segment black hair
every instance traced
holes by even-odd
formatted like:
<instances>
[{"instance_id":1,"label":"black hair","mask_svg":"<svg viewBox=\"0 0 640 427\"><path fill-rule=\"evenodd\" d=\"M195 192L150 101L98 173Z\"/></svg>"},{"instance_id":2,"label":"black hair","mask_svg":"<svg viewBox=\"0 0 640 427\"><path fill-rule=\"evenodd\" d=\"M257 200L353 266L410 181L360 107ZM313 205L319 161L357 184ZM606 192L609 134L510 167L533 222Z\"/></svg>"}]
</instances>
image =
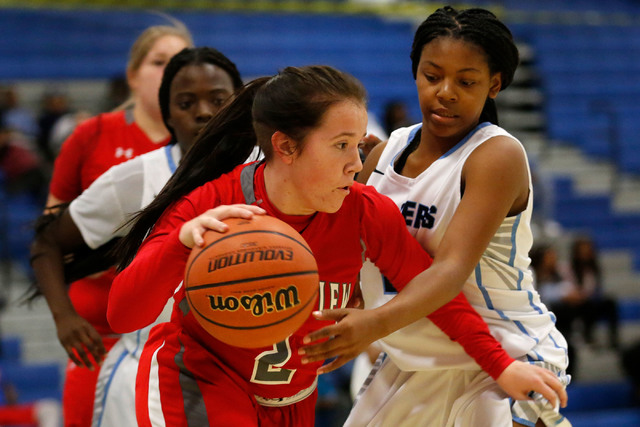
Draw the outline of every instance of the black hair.
<instances>
[{"instance_id":1,"label":"black hair","mask_svg":"<svg viewBox=\"0 0 640 427\"><path fill-rule=\"evenodd\" d=\"M163 121L172 136L173 142L175 142L175 134L173 128L169 125L168 120L170 117L170 92L171 84L179 71L186 66L192 65L211 64L219 67L226 71L231 79L235 90L239 89L244 85L240 74L235 64L221 52L211 47L198 47L196 48L185 48L171 58L164 70L162 81L159 90L159 103Z\"/></svg>"},{"instance_id":2,"label":"black hair","mask_svg":"<svg viewBox=\"0 0 640 427\"><path fill-rule=\"evenodd\" d=\"M132 229L121 241L117 248L120 268L124 268L131 262L143 240L166 209L196 188L229 172L248 158L256 145L262 149L266 162L273 156L271 138L274 132L279 131L291 137L297 144L296 150L302 151L307 133L318 127L329 106L348 99L366 106L366 91L360 82L352 76L328 66L306 66L302 67L287 67L274 76L259 78L247 84L210 120L180 163L176 171L161 191L151 203L131 219Z\"/></svg>"},{"instance_id":3,"label":"black hair","mask_svg":"<svg viewBox=\"0 0 640 427\"><path fill-rule=\"evenodd\" d=\"M410 56L412 63L412 71L414 80L417 76L417 70L424 46L439 37L449 37L462 40L474 44L482 49L486 56L489 69L492 74L497 72L501 73L501 90L506 89L511 83L519 62L519 54L511 32L492 12L481 8L470 8L459 11L449 6L437 10L421 23L415 34ZM487 98L480 118L480 122L487 121L498 125L497 109L493 98Z\"/></svg>"}]
</instances>

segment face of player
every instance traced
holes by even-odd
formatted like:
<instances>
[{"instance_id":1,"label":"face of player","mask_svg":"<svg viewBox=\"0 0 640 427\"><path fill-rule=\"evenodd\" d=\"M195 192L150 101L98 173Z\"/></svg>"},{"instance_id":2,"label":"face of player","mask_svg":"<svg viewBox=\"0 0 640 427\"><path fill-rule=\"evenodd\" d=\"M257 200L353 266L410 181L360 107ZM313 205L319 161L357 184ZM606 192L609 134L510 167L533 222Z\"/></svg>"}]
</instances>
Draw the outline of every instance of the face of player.
<instances>
[{"instance_id":1,"label":"face of player","mask_svg":"<svg viewBox=\"0 0 640 427\"><path fill-rule=\"evenodd\" d=\"M303 147L293 159L291 165L291 181L295 187L294 197L300 210L297 214L310 214L317 211L332 213L340 208L354 181L355 174L362 170L362 165L359 152L359 146L366 132L367 122L367 113L365 105L349 100L332 105L325 114L319 127L313 130L306 136Z\"/></svg>"},{"instance_id":2,"label":"face of player","mask_svg":"<svg viewBox=\"0 0 640 427\"><path fill-rule=\"evenodd\" d=\"M183 49L188 47L187 43L180 37L172 35L167 35L158 38L143 60L139 68L129 75L129 83L136 105L140 105L150 116L160 118L161 116L158 98L158 94L161 83L164 70L167 64L172 57Z\"/></svg>"},{"instance_id":3,"label":"face of player","mask_svg":"<svg viewBox=\"0 0 640 427\"><path fill-rule=\"evenodd\" d=\"M212 64L200 64L196 65L187 65L179 70L171 83L169 113L168 123L173 129L184 152L191 146L199 132L234 92L234 86L231 78L225 70Z\"/></svg>"},{"instance_id":4,"label":"face of player","mask_svg":"<svg viewBox=\"0 0 640 427\"><path fill-rule=\"evenodd\" d=\"M491 76L485 53L477 46L469 42L448 37L439 37L424 46L417 71L416 83L423 120L423 130L437 138L456 143L477 125L487 97L495 98L500 88L500 73Z\"/></svg>"}]
</instances>

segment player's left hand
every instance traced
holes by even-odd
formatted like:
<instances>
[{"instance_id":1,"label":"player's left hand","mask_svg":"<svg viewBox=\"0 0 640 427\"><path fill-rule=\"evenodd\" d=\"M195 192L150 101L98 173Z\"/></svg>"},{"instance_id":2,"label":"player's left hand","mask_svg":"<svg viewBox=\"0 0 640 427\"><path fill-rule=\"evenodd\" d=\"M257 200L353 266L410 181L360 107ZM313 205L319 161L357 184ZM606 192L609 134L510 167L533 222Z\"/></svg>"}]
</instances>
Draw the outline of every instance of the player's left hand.
<instances>
[{"instance_id":1,"label":"player's left hand","mask_svg":"<svg viewBox=\"0 0 640 427\"><path fill-rule=\"evenodd\" d=\"M324 327L305 336L303 341L306 345L298 350L304 364L333 358L336 358L319 369L318 374L330 372L340 367L366 350L368 346L379 338L379 331L375 328L376 322L372 317L373 310L348 309L341 309L317 311L313 313L314 317L319 320L337 321L337 323ZM311 344L322 339L322 342Z\"/></svg>"},{"instance_id":2,"label":"player's left hand","mask_svg":"<svg viewBox=\"0 0 640 427\"><path fill-rule=\"evenodd\" d=\"M566 407L568 399L566 391L562 384L554 373L542 367L519 361L514 361L501 374L496 381L504 391L516 400L531 400L530 393L535 392L540 394L550 402L554 407L559 404L563 407Z\"/></svg>"}]
</instances>

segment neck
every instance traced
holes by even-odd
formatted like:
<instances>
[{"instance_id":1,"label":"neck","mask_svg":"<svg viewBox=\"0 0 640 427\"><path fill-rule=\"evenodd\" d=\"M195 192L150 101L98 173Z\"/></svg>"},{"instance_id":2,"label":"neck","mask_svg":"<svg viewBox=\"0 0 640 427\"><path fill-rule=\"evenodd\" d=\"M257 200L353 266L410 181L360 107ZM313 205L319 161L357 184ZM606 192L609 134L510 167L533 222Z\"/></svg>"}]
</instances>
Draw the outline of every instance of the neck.
<instances>
[{"instance_id":1,"label":"neck","mask_svg":"<svg viewBox=\"0 0 640 427\"><path fill-rule=\"evenodd\" d=\"M169 133L162 121L161 117L155 117L144 110L144 109L139 102L134 105L133 114L134 119L139 128L148 136L150 140L156 143L164 141L169 135Z\"/></svg>"},{"instance_id":2,"label":"neck","mask_svg":"<svg viewBox=\"0 0 640 427\"><path fill-rule=\"evenodd\" d=\"M265 166L264 173L265 187L270 203L285 215L310 215L317 212L311 209L304 208L302 200L298 195L298 190L293 179L289 175L286 165L277 165L272 162L268 162Z\"/></svg>"}]
</instances>

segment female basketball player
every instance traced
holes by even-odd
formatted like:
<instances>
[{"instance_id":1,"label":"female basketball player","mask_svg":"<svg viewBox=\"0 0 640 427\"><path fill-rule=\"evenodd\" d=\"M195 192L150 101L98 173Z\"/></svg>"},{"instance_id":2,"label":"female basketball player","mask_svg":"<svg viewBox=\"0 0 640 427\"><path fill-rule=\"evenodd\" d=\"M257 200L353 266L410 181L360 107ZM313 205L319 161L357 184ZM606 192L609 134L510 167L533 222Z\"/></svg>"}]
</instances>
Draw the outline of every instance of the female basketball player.
<instances>
[{"instance_id":1,"label":"female basketball player","mask_svg":"<svg viewBox=\"0 0 640 427\"><path fill-rule=\"evenodd\" d=\"M159 92L159 103L163 119L172 136L171 144L111 168L96 180L55 219L37 233L33 248L34 255L39 254L32 264L42 290L54 289L62 293L65 289L65 281L62 275L63 254L79 251L85 244L94 249L102 246L115 237L126 234L126 228L119 228L130 216L149 203L161 189L174 171L183 154L192 144L199 132L227 99L242 86L242 79L234 63L214 48L185 48L172 58L165 69ZM95 395L93 426L136 426L134 399L135 378L139 356L150 327L132 333L123 335L109 352L100 370ZM77 365L89 366L91 362L83 348L78 345L75 349L77 355L69 353ZM89 347L95 360L100 357L96 347Z\"/></svg>"},{"instance_id":2,"label":"female basketball player","mask_svg":"<svg viewBox=\"0 0 640 427\"><path fill-rule=\"evenodd\" d=\"M416 31L411 56L423 123L395 131L386 144L373 150L359 178L393 199L401 211L410 232L435 259L422 278L432 286L445 280L454 289L463 289L465 295L512 357L543 367L566 386L567 343L554 326L555 317L542 303L532 283L528 253L533 241L531 231L532 189L526 154L520 142L497 125L496 94L510 84L518 63L518 52L509 30L489 11L478 9L459 11L446 6L428 17ZM346 424L350 426L392 425L397 426L500 426L545 424L551 426L570 424L544 399L514 401L457 346L426 320L419 320L380 341L387 356L359 397ZM406 312L413 310L404 295L385 292L379 271L369 262L362 271L362 289L366 307L384 306L390 299ZM336 320L346 314L336 312L323 318ZM427 312L416 310L415 320ZM334 355L326 350L319 357ZM320 330L312 339L323 336Z\"/></svg>"},{"instance_id":3,"label":"female basketball player","mask_svg":"<svg viewBox=\"0 0 640 427\"><path fill-rule=\"evenodd\" d=\"M404 220L391 200L372 189L353 182L355 174L362 169L358 148L367 128L365 91L357 79L324 65L298 68L288 67L274 77L254 80L211 121L160 195L139 215L129 234L123 240L123 264L131 263L115 278L110 295L108 317L114 330L124 332L143 327L155 319L169 297L174 294L175 303L171 322L154 327L145 346L138 371L136 401L139 425L313 426L318 368L322 362L308 363L297 353L306 334L328 323L311 318L286 340L267 348L247 349L225 345L203 330L189 311L183 286L173 293L182 279L191 247L203 244L202 235L207 228L223 232L227 226L218 220L231 216L247 217L266 212L292 225L307 240L318 262L323 309L345 307L356 283L364 255L378 265L396 288L415 294L415 288L426 288L429 297L422 302L428 314L456 296L455 300L429 317L462 345L495 377L514 379L521 399L533 388L552 398L555 390L562 395L562 387L554 376L542 369L514 361L499 347L484 324L458 291L445 283L435 286L420 279L431 259L405 229ZM384 335L406 316L381 309L372 312L358 333ZM233 168L245 158L257 139L266 161ZM151 235L140 245L151 228Z\"/></svg>"}]
</instances>

